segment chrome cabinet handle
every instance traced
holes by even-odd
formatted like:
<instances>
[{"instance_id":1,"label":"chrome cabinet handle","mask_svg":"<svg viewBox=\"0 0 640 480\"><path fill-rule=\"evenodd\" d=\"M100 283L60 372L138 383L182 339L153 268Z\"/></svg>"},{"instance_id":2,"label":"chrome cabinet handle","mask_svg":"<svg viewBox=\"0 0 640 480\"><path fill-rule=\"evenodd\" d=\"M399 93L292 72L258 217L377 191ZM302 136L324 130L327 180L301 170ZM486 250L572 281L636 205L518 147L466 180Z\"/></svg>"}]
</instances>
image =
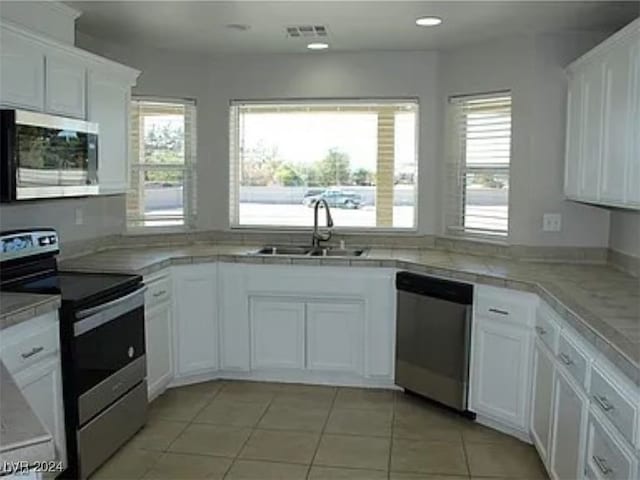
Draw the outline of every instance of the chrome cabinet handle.
<instances>
[{"instance_id":1,"label":"chrome cabinet handle","mask_svg":"<svg viewBox=\"0 0 640 480\"><path fill-rule=\"evenodd\" d=\"M29 352L22 353L21 355L23 359L27 359L39 353L44 350L44 346L33 347Z\"/></svg>"},{"instance_id":2,"label":"chrome cabinet handle","mask_svg":"<svg viewBox=\"0 0 640 480\"><path fill-rule=\"evenodd\" d=\"M545 329L539 326L536 326L535 328L536 332L540 335L544 335L548 332Z\"/></svg>"},{"instance_id":3,"label":"chrome cabinet handle","mask_svg":"<svg viewBox=\"0 0 640 480\"><path fill-rule=\"evenodd\" d=\"M594 462L599 469L602 473L603 475L607 475L612 472L611 468L609 468L606 462L606 460L598 456L594 455L593 454L592 458Z\"/></svg>"},{"instance_id":4,"label":"chrome cabinet handle","mask_svg":"<svg viewBox=\"0 0 640 480\"><path fill-rule=\"evenodd\" d=\"M614 407L608 400L605 396L594 395L594 397L596 401L602 409L606 412L608 412L614 409Z\"/></svg>"},{"instance_id":5,"label":"chrome cabinet handle","mask_svg":"<svg viewBox=\"0 0 640 480\"><path fill-rule=\"evenodd\" d=\"M572 359L566 354L565 353L561 353L560 352L559 357L564 364L568 366L568 365L572 365L574 363Z\"/></svg>"},{"instance_id":6,"label":"chrome cabinet handle","mask_svg":"<svg viewBox=\"0 0 640 480\"><path fill-rule=\"evenodd\" d=\"M509 315L509 312L507 311L494 308L489 308L489 312L496 313L502 315Z\"/></svg>"},{"instance_id":7,"label":"chrome cabinet handle","mask_svg":"<svg viewBox=\"0 0 640 480\"><path fill-rule=\"evenodd\" d=\"M168 292L166 290L162 290L162 291L157 292L153 294L153 297L159 297L164 295Z\"/></svg>"}]
</instances>

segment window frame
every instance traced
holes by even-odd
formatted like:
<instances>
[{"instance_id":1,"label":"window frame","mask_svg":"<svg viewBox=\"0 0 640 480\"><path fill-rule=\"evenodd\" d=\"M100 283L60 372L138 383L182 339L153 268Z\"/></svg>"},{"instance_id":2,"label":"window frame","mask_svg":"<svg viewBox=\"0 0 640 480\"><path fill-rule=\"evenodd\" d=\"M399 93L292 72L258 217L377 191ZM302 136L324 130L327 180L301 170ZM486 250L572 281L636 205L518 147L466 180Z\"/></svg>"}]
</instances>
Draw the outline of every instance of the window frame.
<instances>
[{"instance_id":1,"label":"window frame","mask_svg":"<svg viewBox=\"0 0 640 480\"><path fill-rule=\"evenodd\" d=\"M456 238L474 239L504 244L508 243L511 233L511 171L513 156L513 94L511 90L501 90L483 93L455 95L449 97L447 117L448 132L446 132L449 142L446 168L448 177L446 183L448 191L445 208L445 229L446 235ZM503 97L509 97L510 120L509 139L509 161L506 166L486 165L466 165L466 142L460 142L460 131L463 126L458 122L456 109L461 109L461 102L486 99L497 99ZM506 174L508 179L507 208L507 230L496 230L469 228L465 227L466 210L468 206L466 201L467 189L466 181L467 175L476 173L495 174Z\"/></svg>"},{"instance_id":2,"label":"window frame","mask_svg":"<svg viewBox=\"0 0 640 480\"><path fill-rule=\"evenodd\" d=\"M127 234L168 233L178 233L196 229L197 213L197 162L198 152L197 148L198 132L198 109L197 100L190 98L166 97L139 95L132 95L129 105L130 109L130 119L136 102L143 102L182 106L193 108L192 117L192 125L189 133L185 130L185 161L183 165L171 164L157 164L141 163L138 150L134 144L132 137L133 128L129 134L129 156L130 160L128 165L129 185L126 196L137 193L132 184L134 171L144 172L149 171L179 171L183 173L183 213L181 217L184 222L180 225L144 225L145 217L133 219L139 224L133 224L130 216L128 207L126 207L125 220ZM138 126L138 136L141 133ZM188 147L190 153L187 153L187 143Z\"/></svg>"},{"instance_id":3,"label":"window frame","mask_svg":"<svg viewBox=\"0 0 640 480\"><path fill-rule=\"evenodd\" d=\"M240 115L239 109L234 113L234 107L246 105L270 105L321 104L333 105L342 103L352 105L411 103L416 107L414 145L416 170L415 177L413 220L413 227L363 227L334 225L333 232L347 234L385 234L414 235L419 232L419 211L420 145L420 137L421 107L419 97L413 96L406 97L365 97L361 98L351 97L310 98L236 99L230 100L228 105L229 121L229 192L228 227L230 231L249 231L273 233L293 233L308 232L311 227L302 225L244 224L239 223L240 161L239 154L240 129L238 125Z\"/></svg>"}]
</instances>

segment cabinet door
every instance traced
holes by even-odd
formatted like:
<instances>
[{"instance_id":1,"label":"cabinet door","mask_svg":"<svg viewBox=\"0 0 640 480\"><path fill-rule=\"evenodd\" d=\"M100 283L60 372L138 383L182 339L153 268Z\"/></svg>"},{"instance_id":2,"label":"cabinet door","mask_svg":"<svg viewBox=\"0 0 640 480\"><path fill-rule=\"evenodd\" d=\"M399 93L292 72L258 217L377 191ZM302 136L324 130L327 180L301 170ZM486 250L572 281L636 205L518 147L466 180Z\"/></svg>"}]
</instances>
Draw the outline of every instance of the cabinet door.
<instances>
[{"instance_id":1,"label":"cabinet door","mask_svg":"<svg viewBox=\"0 0 640 480\"><path fill-rule=\"evenodd\" d=\"M580 153L581 161L579 165L579 189L578 194L580 199L596 201L599 196L600 171L602 155L603 126L604 72L601 62L596 62L585 67L583 74L583 88L582 97L583 105L581 146Z\"/></svg>"},{"instance_id":2,"label":"cabinet door","mask_svg":"<svg viewBox=\"0 0 640 480\"><path fill-rule=\"evenodd\" d=\"M541 341L536 341L534 345L532 373L533 371L533 386L531 412L531 433L536 447L542 459L545 463L548 461L550 441L552 410L553 406L554 366L554 362L553 358Z\"/></svg>"},{"instance_id":3,"label":"cabinet door","mask_svg":"<svg viewBox=\"0 0 640 480\"><path fill-rule=\"evenodd\" d=\"M173 317L175 337L174 344L176 376L184 376L212 371L217 369L217 289L217 270L215 264L203 264L193 266L175 267L173 280L174 294L174 308Z\"/></svg>"},{"instance_id":4,"label":"cabinet door","mask_svg":"<svg viewBox=\"0 0 640 480\"><path fill-rule=\"evenodd\" d=\"M631 146L630 137L633 133L630 128L632 106L631 95L631 50L630 45L621 45L609 52L604 61L604 95L603 104L604 108L603 129L603 151L601 168L600 191L600 199L605 203L623 204L625 200L626 167L630 156L629 150ZM636 131L635 136L640 135L640 131Z\"/></svg>"},{"instance_id":5,"label":"cabinet door","mask_svg":"<svg viewBox=\"0 0 640 480\"><path fill-rule=\"evenodd\" d=\"M85 119L86 115L85 99L86 95L86 69L82 60L72 56L68 56L58 53L46 55L46 84L45 107L46 112Z\"/></svg>"},{"instance_id":6,"label":"cabinet door","mask_svg":"<svg viewBox=\"0 0 640 480\"><path fill-rule=\"evenodd\" d=\"M66 467L66 447L64 413L62 390L61 369L60 361L58 356L52 356L16 374L15 379L16 383L29 404L44 426L51 434L54 440L57 455Z\"/></svg>"},{"instance_id":7,"label":"cabinet door","mask_svg":"<svg viewBox=\"0 0 640 480\"><path fill-rule=\"evenodd\" d=\"M563 371L559 369L555 377L554 398L554 413L552 457L549 463L552 475L557 480L578 480L583 478L584 470L584 453L586 446L586 425L588 402L586 396Z\"/></svg>"},{"instance_id":8,"label":"cabinet door","mask_svg":"<svg viewBox=\"0 0 640 480\"><path fill-rule=\"evenodd\" d=\"M162 393L173 378L172 337L171 306L169 302L165 302L148 309L145 313L145 323L148 394L149 400L153 400L157 396Z\"/></svg>"},{"instance_id":9,"label":"cabinet door","mask_svg":"<svg viewBox=\"0 0 640 480\"><path fill-rule=\"evenodd\" d=\"M479 318L474 329L474 349L472 371L472 408L479 414L484 415L513 428L523 431L528 429L528 401L530 342L529 330L524 327L516 326L503 322Z\"/></svg>"},{"instance_id":10,"label":"cabinet door","mask_svg":"<svg viewBox=\"0 0 640 480\"><path fill-rule=\"evenodd\" d=\"M38 46L19 36L2 28L0 32L0 88L0 101L3 105L40 111L44 110L44 99L45 59L43 50Z\"/></svg>"},{"instance_id":11,"label":"cabinet door","mask_svg":"<svg viewBox=\"0 0 640 480\"><path fill-rule=\"evenodd\" d=\"M583 120L582 116L584 80L581 73L576 72L571 77L569 81L567 104L566 138L564 192L568 198L576 198L579 193L579 167L581 160L581 145L583 133Z\"/></svg>"},{"instance_id":12,"label":"cabinet door","mask_svg":"<svg viewBox=\"0 0 640 480\"><path fill-rule=\"evenodd\" d=\"M99 124L98 158L100 189L102 193L123 193L127 191L129 166L128 158L129 146L129 112L130 88L128 84L113 80L98 72L90 72L88 86L88 120Z\"/></svg>"},{"instance_id":13,"label":"cabinet door","mask_svg":"<svg viewBox=\"0 0 640 480\"><path fill-rule=\"evenodd\" d=\"M248 271L251 266L238 264L227 264L221 263L219 267L219 298L220 306L219 310L220 330L220 369L227 371L235 371L248 372L250 368L250 352L249 299L246 284L246 280L249 275Z\"/></svg>"},{"instance_id":14,"label":"cabinet door","mask_svg":"<svg viewBox=\"0 0 640 480\"><path fill-rule=\"evenodd\" d=\"M304 369L304 332L305 306L303 302L283 300L277 298L255 297L250 300L251 359L251 365L253 369L283 368L288 369Z\"/></svg>"},{"instance_id":15,"label":"cabinet door","mask_svg":"<svg viewBox=\"0 0 640 480\"><path fill-rule=\"evenodd\" d=\"M349 372L361 375L363 368L363 328L364 322L363 305L359 303L317 303L307 303L306 320L307 369L316 370Z\"/></svg>"},{"instance_id":16,"label":"cabinet door","mask_svg":"<svg viewBox=\"0 0 640 480\"><path fill-rule=\"evenodd\" d=\"M629 145L628 151L629 157L627 161L626 190L626 202L628 206L640 208L640 99L640 42L635 42L631 48L631 63L630 67L631 85L631 98L630 119L626 129L627 133L627 141Z\"/></svg>"}]
</instances>

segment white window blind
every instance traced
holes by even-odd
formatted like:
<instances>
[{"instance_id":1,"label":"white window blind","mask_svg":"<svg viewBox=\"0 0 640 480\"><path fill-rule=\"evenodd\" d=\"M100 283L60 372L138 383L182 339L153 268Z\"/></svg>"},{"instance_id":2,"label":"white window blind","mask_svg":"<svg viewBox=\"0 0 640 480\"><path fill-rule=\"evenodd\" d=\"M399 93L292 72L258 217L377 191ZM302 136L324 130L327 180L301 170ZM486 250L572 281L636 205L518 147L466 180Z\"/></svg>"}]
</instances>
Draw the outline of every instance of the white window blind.
<instances>
[{"instance_id":1,"label":"white window blind","mask_svg":"<svg viewBox=\"0 0 640 480\"><path fill-rule=\"evenodd\" d=\"M447 156L447 191L446 225L449 233L454 234L486 236L507 236L509 221L509 181L511 150L511 96L508 91L494 94L454 97L450 98L448 117L449 146Z\"/></svg>"},{"instance_id":2,"label":"white window blind","mask_svg":"<svg viewBox=\"0 0 640 480\"><path fill-rule=\"evenodd\" d=\"M414 229L416 216L417 140L418 105L416 99L380 99L326 100L254 101L233 101L230 106L230 224L234 227L252 226L263 227L309 227L313 222L312 206L320 197L330 204L336 228L393 229Z\"/></svg>"},{"instance_id":3,"label":"white window blind","mask_svg":"<svg viewBox=\"0 0 640 480\"><path fill-rule=\"evenodd\" d=\"M131 101L131 161L130 186L127 197L127 223L129 228L160 227L193 227L196 215L196 130L197 132L195 102L187 100L136 98Z\"/></svg>"}]
</instances>

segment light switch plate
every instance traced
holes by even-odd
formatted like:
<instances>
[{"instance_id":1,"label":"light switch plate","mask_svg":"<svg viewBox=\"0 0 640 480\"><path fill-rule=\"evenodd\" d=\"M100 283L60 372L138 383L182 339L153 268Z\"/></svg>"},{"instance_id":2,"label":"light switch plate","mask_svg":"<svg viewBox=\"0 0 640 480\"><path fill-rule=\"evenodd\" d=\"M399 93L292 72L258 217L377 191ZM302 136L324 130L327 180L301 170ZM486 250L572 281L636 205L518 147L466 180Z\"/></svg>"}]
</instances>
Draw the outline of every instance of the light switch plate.
<instances>
[{"instance_id":1,"label":"light switch plate","mask_svg":"<svg viewBox=\"0 0 640 480\"><path fill-rule=\"evenodd\" d=\"M547 213L543 215L543 231L550 232L559 232L561 229L561 214L557 213Z\"/></svg>"}]
</instances>

